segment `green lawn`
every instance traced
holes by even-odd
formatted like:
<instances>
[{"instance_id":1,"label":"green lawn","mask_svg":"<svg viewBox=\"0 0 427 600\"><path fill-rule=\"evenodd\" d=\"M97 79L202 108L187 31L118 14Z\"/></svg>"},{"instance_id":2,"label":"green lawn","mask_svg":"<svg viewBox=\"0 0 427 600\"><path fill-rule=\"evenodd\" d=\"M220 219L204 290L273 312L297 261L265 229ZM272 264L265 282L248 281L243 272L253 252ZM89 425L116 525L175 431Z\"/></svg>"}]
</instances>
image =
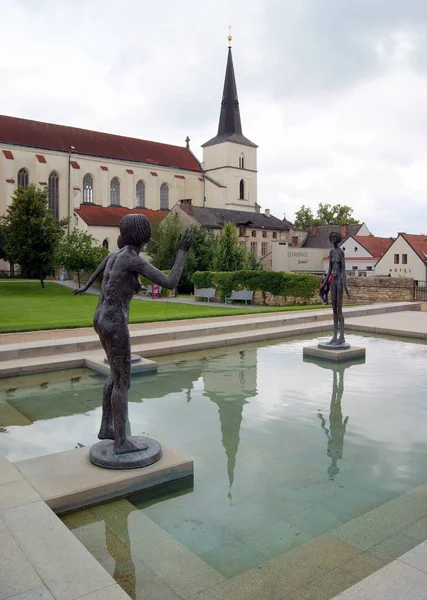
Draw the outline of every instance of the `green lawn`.
<instances>
[{"instance_id":1,"label":"green lawn","mask_svg":"<svg viewBox=\"0 0 427 600\"><path fill-rule=\"evenodd\" d=\"M71 290L51 282L46 282L46 288L42 289L39 282L10 281L0 282L0 333L62 328L84 327L92 325L94 311L98 297L91 294L73 295ZM205 303L198 303L194 305L163 302L154 300L150 301L133 300L131 304L130 317L130 323L137 323L207 317L239 315L257 312L268 312L284 310L296 310L318 308L324 308L320 305L312 306L295 306L280 308L246 309L212 307Z\"/></svg>"}]
</instances>

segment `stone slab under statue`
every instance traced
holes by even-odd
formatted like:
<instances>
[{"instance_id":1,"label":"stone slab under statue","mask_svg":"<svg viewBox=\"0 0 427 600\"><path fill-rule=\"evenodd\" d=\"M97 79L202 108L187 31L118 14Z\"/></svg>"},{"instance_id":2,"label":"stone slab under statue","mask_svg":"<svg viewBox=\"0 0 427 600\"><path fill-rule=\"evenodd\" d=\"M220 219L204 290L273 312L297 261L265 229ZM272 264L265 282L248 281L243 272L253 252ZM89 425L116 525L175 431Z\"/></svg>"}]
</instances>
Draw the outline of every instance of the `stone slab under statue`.
<instances>
[{"instance_id":1,"label":"stone slab under statue","mask_svg":"<svg viewBox=\"0 0 427 600\"><path fill-rule=\"evenodd\" d=\"M98 435L100 442L92 447L90 453L90 461L99 466L112 469L126 469L142 467L161 459L161 448L158 442L139 436L126 436L126 424L128 420L128 393L131 383L131 357L130 338L128 326L129 308L132 296L141 289L139 279L140 275L161 286L170 289L176 288L184 267L186 255L192 244L192 231L188 228L179 240L177 257L169 275L165 275L140 256L141 249L151 238L151 228L149 220L143 214L131 214L123 217L120 223L120 233L121 237L118 241L119 250L108 255L90 277L86 285L74 291L74 295L85 292L102 273L103 277L100 294L94 317L94 329L98 334L110 367L110 372L104 385L103 394L101 426Z\"/></svg>"}]
</instances>

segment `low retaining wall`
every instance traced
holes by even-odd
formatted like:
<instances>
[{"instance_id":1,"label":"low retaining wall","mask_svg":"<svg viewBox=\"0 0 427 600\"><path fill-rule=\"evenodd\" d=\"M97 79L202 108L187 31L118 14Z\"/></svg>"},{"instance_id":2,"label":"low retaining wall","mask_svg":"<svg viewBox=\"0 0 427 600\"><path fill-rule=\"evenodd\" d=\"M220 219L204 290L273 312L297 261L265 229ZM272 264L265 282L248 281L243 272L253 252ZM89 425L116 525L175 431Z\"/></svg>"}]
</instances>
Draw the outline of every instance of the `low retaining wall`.
<instances>
[{"instance_id":1,"label":"low retaining wall","mask_svg":"<svg viewBox=\"0 0 427 600\"><path fill-rule=\"evenodd\" d=\"M351 297L350 302L364 303L367 302L406 302L414 300L414 279L410 278L368 277L350 277L347 279Z\"/></svg>"},{"instance_id":2,"label":"low retaining wall","mask_svg":"<svg viewBox=\"0 0 427 600\"><path fill-rule=\"evenodd\" d=\"M351 303L398 302L410 302L414 300L414 279L410 278L366 277L348 277L347 280L351 297L348 301L344 293L344 302ZM261 290L255 290L253 298L253 304L258 305L277 306L300 305L307 305L321 304L321 299L317 290L311 299L288 296L274 295L268 292L264 295ZM221 298L215 298L215 301L221 302Z\"/></svg>"},{"instance_id":3,"label":"low retaining wall","mask_svg":"<svg viewBox=\"0 0 427 600\"><path fill-rule=\"evenodd\" d=\"M264 299L264 295L262 291L258 290L254 292L253 300L253 304L259 305L278 306L299 305L316 304L320 304L321 300L319 294L317 293L311 299L287 296L274 295L268 292L265 293L265 302ZM319 287L320 285L320 279L319 281Z\"/></svg>"}]
</instances>

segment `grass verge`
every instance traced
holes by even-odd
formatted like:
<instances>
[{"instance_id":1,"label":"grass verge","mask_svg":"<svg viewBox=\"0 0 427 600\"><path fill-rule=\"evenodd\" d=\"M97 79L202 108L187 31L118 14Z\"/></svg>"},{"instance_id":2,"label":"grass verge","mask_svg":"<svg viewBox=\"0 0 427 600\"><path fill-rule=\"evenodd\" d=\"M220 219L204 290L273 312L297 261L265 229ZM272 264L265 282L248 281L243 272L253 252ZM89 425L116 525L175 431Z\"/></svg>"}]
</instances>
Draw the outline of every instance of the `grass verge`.
<instances>
[{"instance_id":1,"label":"grass verge","mask_svg":"<svg viewBox=\"0 0 427 600\"><path fill-rule=\"evenodd\" d=\"M46 286L43 290L38 282L9 281L6 283L0 282L0 333L82 327L91 326L98 297L91 294L73 295L71 290L53 282L46 282ZM182 304L155 300L149 301L132 300L130 311L130 323L138 323L248 314L252 313L286 311L320 308L325 308L321 305L309 306L228 308L212 307L205 303L189 304Z\"/></svg>"}]
</instances>

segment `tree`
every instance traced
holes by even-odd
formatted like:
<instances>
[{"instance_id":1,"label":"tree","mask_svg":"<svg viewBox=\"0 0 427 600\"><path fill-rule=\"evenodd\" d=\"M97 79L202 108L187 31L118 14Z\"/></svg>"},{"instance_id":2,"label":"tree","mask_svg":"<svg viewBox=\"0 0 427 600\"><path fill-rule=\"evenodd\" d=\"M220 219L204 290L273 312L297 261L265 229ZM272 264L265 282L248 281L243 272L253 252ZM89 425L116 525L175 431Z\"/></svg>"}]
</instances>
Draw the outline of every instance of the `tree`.
<instances>
[{"instance_id":1,"label":"tree","mask_svg":"<svg viewBox=\"0 0 427 600\"><path fill-rule=\"evenodd\" d=\"M0 220L0 258L10 263L10 275L13 276L14 274L14 262L13 251L8 242L9 237L8 236L8 228L4 222L4 218Z\"/></svg>"},{"instance_id":2,"label":"tree","mask_svg":"<svg viewBox=\"0 0 427 600\"><path fill-rule=\"evenodd\" d=\"M302 205L300 209L295 213L296 217L294 224L295 227L305 229L309 229L314 222L314 217L311 208L304 205Z\"/></svg>"},{"instance_id":3,"label":"tree","mask_svg":"<svg viewBox=\"0 0 427 600\"><path fill-rule=\"evenodd\" d=\"M233 271L244 270L250 268L248 253L246 247L240 246L238 236L237 228L232 222L226 222L223 228L222 233L217 242L216 250L213 267L217 271Z\"/></svg>"},{"instance_id":4,"label":"tree","mask_svg":"<svg viewBox=\"0 0 427 600\"><path fill-rule=\"evenodd\" d=\"M55 264L64 266L66 270L77 273L78 285L80 289L80 271L91 272L99 265L108 254L108 250L103 247L86 232L74 229L70 234L62 239L58 244L55 254Z\"/></svg>"},{"instance_id":5,"label":"tree","mask_svg":"<svg viewBox=\"0 0 427 600\"><path fill-rule=\"evenodd\" d=\"M48 207L48 190L39 188L32 183L25 188L19 187L12 196L12 202L8 209L8 215L2 220L7 229L6 248L8 256L13 256L15 262L19 263L23 275L29 277L39 277L43 289L46 276L54 266L54 256L56 247L64 232L64 228L67 223L67 219L58 222L54 217Z\"/></svg>"},{"instance_id":6,"label":"tree","mask_svg":"<svg viewBox=\"0 0 427 600\"><path fill-rule=\"evenodd\" d=\"M321 225L340 224L356 224L360 222L352 217L353 209L347 205L341 205L339 204L332 206L328 204L319 203L317 214L317 220Z\"/></svg>"},{"instance_id":7,"label":"tree","mask_svg":"<svg viewBox=\"0 0 427 600\"><path fill-rule=\"evenodd\" d=\"M147 244L147 253L151 256L153 266L161 270L171 269L175 261L176 255L178 251L178 242L182 231L182 227L179 218L177 214L172 214L160 222L152 225L151 241Z\"/></svg>"},{"instance_id":8,"label":"tree","mask_svg":"<svg viewBox=\"0 0 427 600\"><path fill-rule=\"evenodd\" d=\"M147 251L152 258L152 264L163 271L172 268L178 251L178 244L179 238L182 232L182 226L178 215L174 214L169 216L161 222L152 226L152 234L151 239L147 246ZM187 255L185 266L180 281L181 285L191 285L191 277L195 271L211 270L215 251L215 240L213 234L208 230L198 227L193 227L193 244Z\"/></svg>"},{"instance_id":9,"label":"tree","mask_svg":"<svg viewBox=\"0 0 427 600\"><path fill-rule=\"evenodd\" d=\"M314 217L312 211L309 207L302 205L301 209L295 213L296 217L294 224L297 227L308 229L315 223L321 226L336 224L356 224L360 222L352 216L353 210L350 206L337 204L338 205L332 205L325 203L319 203L316 219Z\"/></svg>"}]
</instances>

